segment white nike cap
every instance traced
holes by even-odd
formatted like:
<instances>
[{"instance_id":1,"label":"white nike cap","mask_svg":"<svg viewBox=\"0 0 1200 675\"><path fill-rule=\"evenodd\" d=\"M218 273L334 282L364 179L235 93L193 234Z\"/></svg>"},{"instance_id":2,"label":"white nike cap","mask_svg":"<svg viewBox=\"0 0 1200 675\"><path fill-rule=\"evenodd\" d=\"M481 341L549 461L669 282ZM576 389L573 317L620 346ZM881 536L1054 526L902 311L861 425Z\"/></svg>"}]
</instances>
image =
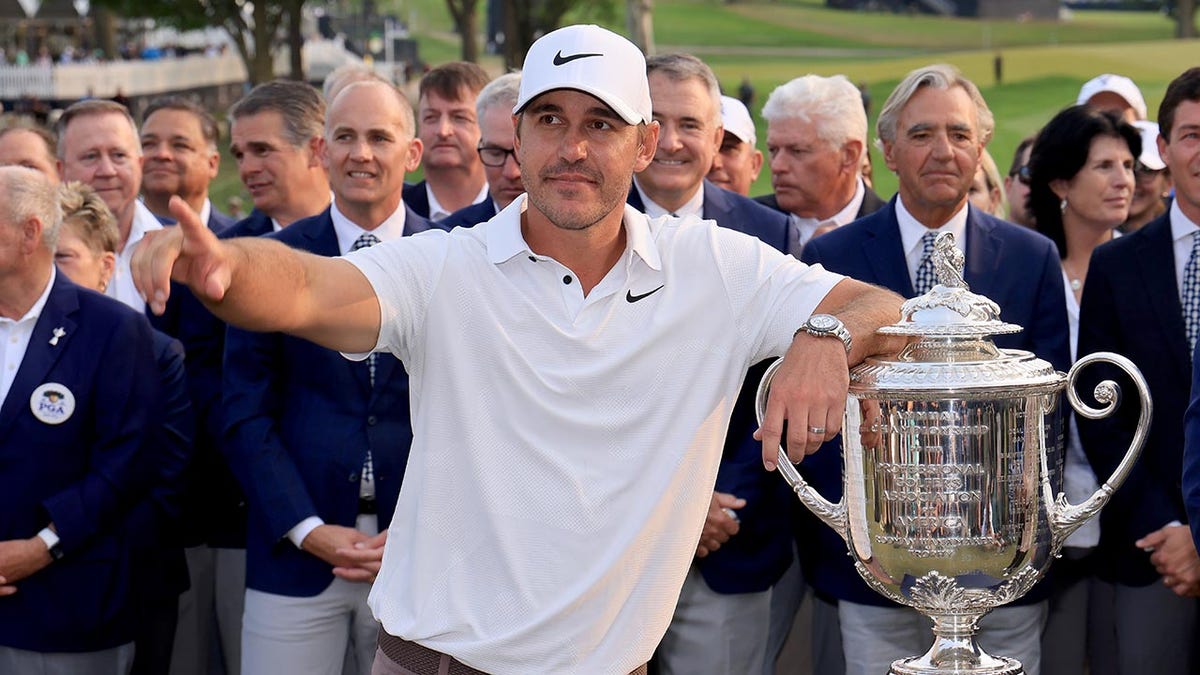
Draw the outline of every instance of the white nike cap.
<instances>
[{"instance_id":1,"label":"white nike cap","mask_svg":"<svg viewBox=\"0 0 1200 675\"><path fill-rule=\"evenodd\" d=\"M1159 124L1149 121L1139 120L1132 123L1140 132L1142 143L1142 150L1138 159L1146 167L1155 171L1161 171L1167 167L1159 154L1157 140L1160 133Z\"/></svg>"},{"instance_id":2,"label":"white nike cap","mask_svg":"<svg viewBox=\"0 0 1200 675\"><path fill-rule=\"evenodd\" d=\"M748 109L740 100L723 94L721 100L721 115L724 129L727 133L731 133L743 142L752 145L756 145L756 134L755 127Z\"/></svg>"},{"instance_id":3,"label":"white nike cap","mask_svg":"<svg viewBox=\"0 0 1200 675\"><path fill-rule=\"evenodd\" d=\"M528 50L523 67L519 96L512 113L517 114L538 95L557 89L574 89L591 95L601 100L629 124L649 123L653 117L644 56L639 48L624 37L595 25L573 25L556 30L538 39Z\"/></svg>"},{"instance_id":4,"label":"white nike cap","mask_svg":"<svg viewBox=\"0 0 1200 675\"><path fill-rule=\"evenodd\" d=\"M1122 98L1135 110L1138 119L1147 119L1147 107L1142 94L1137 86L1130 78L1114 74L1102 74L1090 80L1081 88L1077 101L1077 105L1087 104L1095 95L1105 92L1110 92L1116 94Z\"/></svg>"}]
</instances>

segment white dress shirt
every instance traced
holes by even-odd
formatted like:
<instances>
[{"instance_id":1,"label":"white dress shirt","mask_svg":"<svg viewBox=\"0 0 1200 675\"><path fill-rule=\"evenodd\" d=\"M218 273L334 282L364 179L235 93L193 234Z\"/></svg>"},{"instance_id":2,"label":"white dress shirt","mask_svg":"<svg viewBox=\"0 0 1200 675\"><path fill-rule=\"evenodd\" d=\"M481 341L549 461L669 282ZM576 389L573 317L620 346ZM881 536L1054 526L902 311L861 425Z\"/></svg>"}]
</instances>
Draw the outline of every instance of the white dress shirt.
<instances>
[{"instance_id":1,"label":"white dress shirt","mask_svg":"<svg viewBox=\"0 0 1200 675\"><path fill-rule=\"evenodd\" d=\"M917 220L906 208L901 197L897 196L896 203L896 215L911 282L916 286L916 273L922 262L923 247L921 241L923 235L931 230ZM946 223L932 231L939 232L948 231L954 235L956 247L965 254L965 231L969 205L965 204Z\"/></svg>"},{"instance_id":2,"label":"white dress shirt","mask_svg":"<svg viewBox=\"0 0 1200 675\"><path fill-rule=\"evenodd\" d=\"M144 312L146 308L145 302L135 287L132 277L130 264L138 244L147 232L162 229L163 225L139 198L135 203L135 210L129 235L123 247L117 254L114 272L104 293L110 297L114 298L139 312Z\"/></svg>"},{"instance_id":3,"label":"white dress shirt","mask_svg":"<svg viewBox=\"0 0 1200 675\"><path fill-rule=\"evenodd\" d=\"M821 219L801 217L791 213L788 214L791 227L796 234L795 240L801 248L811 239L817 230L827 226L839 227L854 221L862 205L866 190L863 180L859 178L856 185L856 189L853 197L840 211L829 218Z\"/></svg>"},{"instance_id":4,"label":"white dress shirt","mask_svg":"<svg viewBox=\"0 0 1200 675\"><path fill-rule=\"evenodd\" d=\"M454 212L445 209L437 199L427 179L426 181L425 188L429 205L429 220L434 221L442 220ZM490 196L488 183L485 181L479 194L472 200L471 204L477 204Z\"/></svg>"},{"instance_id":5,"label":"white dress shirt","mask_svg":"<svg viewBox=\"0 0 1200 675\"><path fill-rule=\"evenodd\" d=\"M693 196L679 208L674 211L669 211L650 198L642 188L635 177L634 185L645 207L644 213L652 219L666 215L681 217L691 215L699 218L703 218L704 186L703 181Z\"/></svg>"}]
</instances>

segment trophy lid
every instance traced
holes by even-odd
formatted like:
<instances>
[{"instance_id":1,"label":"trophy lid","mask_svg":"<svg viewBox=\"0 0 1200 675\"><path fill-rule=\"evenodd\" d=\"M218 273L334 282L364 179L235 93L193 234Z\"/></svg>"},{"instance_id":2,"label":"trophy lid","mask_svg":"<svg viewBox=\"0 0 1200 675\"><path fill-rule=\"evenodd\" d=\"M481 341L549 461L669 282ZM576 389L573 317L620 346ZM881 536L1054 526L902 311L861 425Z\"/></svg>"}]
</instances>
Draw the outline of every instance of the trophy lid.
<instances>
[{"instance_id":1,"label":"trophy lid","mask_svg":"<svg viewBox=\"0 0 1200 675\"><path fill-rule=\"evenodd\" d=\"M881 334L914 336L920 338L912 341L894 358L870 358L851 371L851 391L857 395L884 396L905 392L915 395L929 395L935 392L998 391L1054 391L1063 385L1065 378L1050 364L1027 351L997 348L988 336L1020 332L1023 327L1000 320L1000 307L987 297L971 292L963 276L964 256L956 246L953 233L943 232L935 238L933 260L938 282L929 292L903 303L899 322L878 329Z\"/></svg>"},{"instance_id":2,"label":"trophy lid","mask_svg":"<svg viewBox=\"0 0 1200 675\"><path fill-rule=\"evenodd\" d=\"M932 257L938 284L924 294L906 301L901 308L901 319L895 324L878 329L881 334L933 337L978 337L1019 332L1023 327L1001 321L999 305L986 297L971 292L964 278L964 254L956 247L954 234L942 231L935 239Z\"/></svg>"}]
</instances>

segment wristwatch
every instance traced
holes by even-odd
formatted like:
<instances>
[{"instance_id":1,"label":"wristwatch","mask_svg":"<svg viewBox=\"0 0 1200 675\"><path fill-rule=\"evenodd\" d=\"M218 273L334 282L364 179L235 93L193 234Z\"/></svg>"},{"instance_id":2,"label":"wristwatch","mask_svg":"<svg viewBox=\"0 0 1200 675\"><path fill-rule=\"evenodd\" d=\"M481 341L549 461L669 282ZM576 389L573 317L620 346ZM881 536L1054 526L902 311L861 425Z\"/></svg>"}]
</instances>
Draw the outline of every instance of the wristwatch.
<instances>
[{"instance_id":1,"label":"wristwatch","mask_svg":"<svg viewBox=\"0 0 1200 675\"><path fill-rule=\"evenodd\" d=\"M48 527L39 531L36 536L44 541L50 555L53 560L59 560L64 556L64 552L61 546L59 537L55 532Z\"/></svg>"},{"instance_id":2,"label":"wristwatch","mask_svg":"<svg viewBox=\"0 0 1200 675\"><path fill-rule=\"evenodd\" d=\"M849 331L837 317L827 314L813 314L804 324L800 330L817 337L834 337L841 340L844 345L847 355L852 349L852 337Z\"/></svg>"}]
</instances>

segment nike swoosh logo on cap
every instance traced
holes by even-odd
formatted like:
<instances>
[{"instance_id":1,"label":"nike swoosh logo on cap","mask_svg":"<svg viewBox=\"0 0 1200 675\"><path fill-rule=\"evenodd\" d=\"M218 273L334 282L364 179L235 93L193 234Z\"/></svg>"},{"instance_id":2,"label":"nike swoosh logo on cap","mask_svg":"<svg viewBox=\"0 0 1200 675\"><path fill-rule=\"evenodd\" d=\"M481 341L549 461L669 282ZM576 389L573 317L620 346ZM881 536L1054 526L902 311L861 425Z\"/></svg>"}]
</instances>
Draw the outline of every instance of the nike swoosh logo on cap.
<instances>
[{"instance_id":1,"label":"nike swoosh logo on cap","mask_svg":"<svg viewBox=\"0 0 1200 675\"><path fill-rule=\"evenodd\" d=\"M602 56L602 53L581 53L563 57L560 49L553 59L553 64L556 66L561 66L576 60L591 57Z\"/></svg>"},{"instance_id":2,"label":"nike swoosh logo on cap","mask_svg":"<svg viewBox=\"0 0 1200 675\"><path fill-rule=\"evenodd\" d=\"M661 285L660 286L646 293L638 295L634 295L631 290L627 291L626 301L630 303L634 303L651 295L662 289L665 286Z\"/></svg>"}]
</instances>

